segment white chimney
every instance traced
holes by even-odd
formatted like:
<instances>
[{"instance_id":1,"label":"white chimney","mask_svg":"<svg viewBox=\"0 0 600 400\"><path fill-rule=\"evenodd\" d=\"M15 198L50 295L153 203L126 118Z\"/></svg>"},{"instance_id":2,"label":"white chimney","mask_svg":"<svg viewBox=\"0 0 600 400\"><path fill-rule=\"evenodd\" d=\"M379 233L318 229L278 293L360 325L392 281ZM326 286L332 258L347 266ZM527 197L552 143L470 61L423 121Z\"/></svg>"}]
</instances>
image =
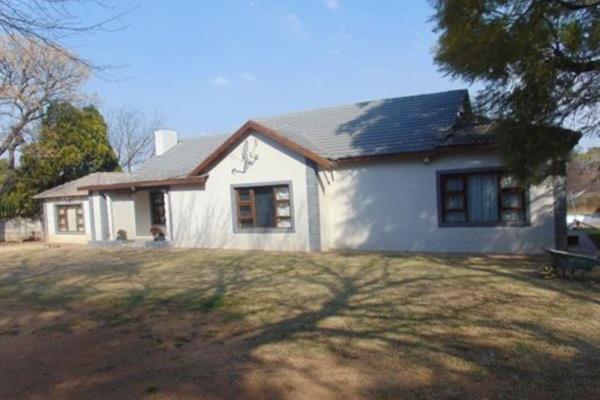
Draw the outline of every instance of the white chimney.
<instances>
[{"instance_id":1,"label":"white chimney","mask_svg":"<svg viewBox=\"0 0 600 400\"><path fill-rule=\"evenodd\" d=\"M161 155L163 154L178 143L177 133L175 131L167 130L157 130L154 132L155 140L155 155Z\"/></svg>"}]
</instances>

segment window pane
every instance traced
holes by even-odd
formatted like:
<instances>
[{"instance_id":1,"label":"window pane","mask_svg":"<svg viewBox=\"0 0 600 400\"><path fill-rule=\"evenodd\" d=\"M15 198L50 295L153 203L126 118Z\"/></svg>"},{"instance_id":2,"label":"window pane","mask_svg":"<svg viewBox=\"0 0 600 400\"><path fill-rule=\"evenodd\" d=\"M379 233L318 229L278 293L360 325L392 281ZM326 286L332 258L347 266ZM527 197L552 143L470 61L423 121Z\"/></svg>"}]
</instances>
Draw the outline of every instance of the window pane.
<instances>
[{"instance_id":1,"label":"window pane","mask_svg":"<svg viewBox=\"0 0 600 400\"><path fill-rule=\"evenodd\" d=\"M494 172L489 174L473 174L468 176L467 186L468 198L468 212L469 222L490 222L498 220L498 199L497 176Z\"/></svg>"},{"instance_id":2,"label":"window pane","mask_svg":"<svg viewBox=\"0 0 600 400\"><path fill-rule=\"evenodd\" d=\"M77 230L81 232L84 231L84 220L81 209L79 209L80 213L78 211L77 222Z\"/></svg>"},{"instance_id":3,"label":"window pane","mask_svg":"<svg viewBox=\"0 0 600 400\"><path fill-rule=\"evenodd\" d=\"M442 185L439 189L443 198L443 216L444 222L457 222L476 223L522 222L526 220L526 206L524 198L524 191L515 177L501 172L470 172L453 175L443 175L441 181ZM464 206L466 210L462 211Z\"/></svg>"},{"instance_id":4,"label":"window pane","mask_svg":"<svg viewBox=\"0 0 600 400\"><path fill-rule=\"evenodd\" d=\"M165 208L165 203L164 194L161 192L150 192L151 200L151 208L152 224L157 225L166 225Z\"/></svg>"},{"instance_id":5,"label":"window pane","mask_svg":"<svg viewBox=\"0 0 600 400\"><path fill-rule=\"evenodd\" d=\"M240 227L243 228L251 228L253 227L253 223L250 219L250 221L240 221Z\"/></svg>"},{"instance_id":6,"label":"window pane","mask_svg":"<svg viewBox=\"0 0 600 400\"><path fill-rule=\"evenodd\" d=\"M67 210L67 229L69 232L73 232L77 231L77 213L75 208L72 207Z\"/></svg>"},{"instance_id":7,"label":"window pane","mask_svg":"<svg viewBox=\"0 0 600 400\"><path fill-rule=\"evenodd\" d=\"M240 202L241 201L250 201L251 198L250 193L250 189L237 189L238 194Z\"/></svg>"},{"instance_id":8,"label":"window pane","mask_svg":"<svg viewBox=\"0 0 600 400\"><path fill-rule=\"evenodd\" d=\"M522 198L520 194L516 193L504 193L502 196L502 206L505 208L521 208L522 206Z\"/></svg>"},{"instance_id":9,"label":"window pane","mask_svg":"<svg viewBox=\"0 0 600 400\"><path fill-rule=\"evenodd\" d=\"M291 216L291 212L289 203L278 203L277 208L277 215L280 217L287 217Z\"/></svg>"},{"instance_id":10,"label":"window pane","mask_svg":"<svg viewBox=\"0 0 600 400\"><path fill-rule=\"evenodd\" d=\"M465 212L462 212L453 211L449 212L445 212L445 222L466 222L466 216Z\"/></svg>"},{"instance_id":11,"label":"window pane","mask_svg":"<svg viewBox=\"0 0 600 400\"><path fill-rule=\"evenodd\" d=\"M255 208L256 218L256 227L274 227L274 206L273 191L272 187L261 187L254 189Z\"/></svg>"},{"instance_id":12,"label":"window pane","mask_svg":"<svg viewBox=\"0 0 600 400\"><path fill-rule=\"evenodd\" d=\"M291 204L290 203L291 192L289 185L282 185L280 186L262 186L242 188L235 188L237 201L236 207L233 211L237 213L238 225L239 228L274 228L278 227L285 228L289 228L293 225Z\"/></svg>"},{"instance_id":13,"label":"window pane","mask_svg":"<svg viewBox=\"0 0 600 400\"><path fill-rule=\"evenodd\" d=\"M252 210L251 206L240 206L239 209L239 213L240 217L251 217L252 215Z\"/></svg>"},{"instance_id":14,"label":"window pane","mask_svg":"<svg viewBox=\"0 0 600 400\"><path fill-rule=\"evenodd\" d=\"M445 190L448 191L460 191L464 190L463 183L463 181L461 177L450 177L445 179Z\"/></svg>"},{"instance_id":15,"label":"window pane","mask_svg":"<svg viewBox=\"0 0 600 400\"><path fill-rule=\"evenodd\" d=\"M66 231L67 229L67 222L66 209L62 207L61 207L59 208L58 209L58 230L61 231Z\"/></svg>"},{"instance_id":16,"label":"window pane","mask_svg":"<svg viewBox=\"0 0 600 400\"><path fill-rule=\"evenodd\" d=\"M277 224L277 227L280 228L291 228L292 224L291 219L280 219Z\"/></svg>"},{"instance_id":17,"label":"window pane","mask_svg":"<svg viewBox=\"0 0 600 400\"><path fill-rule=\"evenodd\" d=\"M56 210L57 212L57 230L60 232L83 232L85 231L83 210L82 206L76 205L64 205L62 206L57 206Z\"/></svg>"},{"instance_id":18,"label":"window pane","mask_svg":"<svg viewBox=\"0 0 600 400\"><path fill-rule=\"evenodd\" d=\"M56 206L56 227L58 232L85 232L85 224L83 214L83 207L79 205L66 205L62 206Z\"/></svg>"},{"instance_id":19,"label":"window pane","mask_svg":"<svg viewBox=\"0 0 600 400\"><path fill-rule=\"evenodd\" d=\"M446 197L446 201L445 208L448 210L459 210L464 209L464 197L460 195L452 195Z\"/></svg>"},{"instance_id":20,"label":"window pane","mask_svg":"<svg viewBox=\"0 0 600 400\"><path fill-rule=\"evenodd\" d=\"M503 211L501 215L503 223L504 222L521 222L525 221L524 213L521 209L520 211Z\"/></svg>"},{"instance_id":21,"label":"window pane","mask_svg":"<svg viewBox=\"0 0 600 400\"><path fill-rule=\"evenodd\" d=\"M501 179L501 183L500 183L502 188L516 188L518 185L516 180L513 176L509 175L503 175Z\"/></svg>"},{"instance_id":22,"label":"window pane","mask_svg":"<svg viewBox=\"0 0 600 400\"><path fill-rule=\"evenodd\" d=\"M278 187L274 189L275 195L276 200L289 200L290 197L289 192L289 187L285 186L287 187Z\"/></svg>"}]
</instances>

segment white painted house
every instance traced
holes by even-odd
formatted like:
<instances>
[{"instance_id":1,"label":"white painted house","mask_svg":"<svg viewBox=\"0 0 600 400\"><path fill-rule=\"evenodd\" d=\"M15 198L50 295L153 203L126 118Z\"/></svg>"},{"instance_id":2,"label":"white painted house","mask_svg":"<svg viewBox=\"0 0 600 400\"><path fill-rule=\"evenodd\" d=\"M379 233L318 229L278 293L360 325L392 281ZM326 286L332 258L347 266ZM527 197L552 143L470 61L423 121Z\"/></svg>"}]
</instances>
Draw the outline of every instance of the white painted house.
<instances>
[{"instance_id":1,"label":"white painted house","mask_svg":"<svg viewBox=\"0 0 600 400\"><path fill-rule=\"evenodd\" d=\"M561 180L551 179L538 186L522 187L506 173L496 149L492 123L473 123L467 90L440 93L366 102L249 121L230 136L209 136L179 140L173 131L157 131L155 155L134 173L96 173L39 194L43 200L48 241L114 244L121 230L135 243L155 243L149 230L154 226L164 231L167 245L187 247L311 251L342 249L441 252L538 252L542 247L560 245L566 235L564 199Z\"/></svg>"}]
</instances>

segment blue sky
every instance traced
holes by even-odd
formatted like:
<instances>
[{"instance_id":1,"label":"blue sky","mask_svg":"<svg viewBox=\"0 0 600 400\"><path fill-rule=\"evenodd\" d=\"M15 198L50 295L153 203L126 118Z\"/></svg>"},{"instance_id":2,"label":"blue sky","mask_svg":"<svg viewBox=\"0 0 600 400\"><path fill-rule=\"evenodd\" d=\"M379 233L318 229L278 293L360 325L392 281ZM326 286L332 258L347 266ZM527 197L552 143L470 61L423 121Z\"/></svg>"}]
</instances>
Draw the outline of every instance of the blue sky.
<instances>
[{"instance_id":1,"label":"blue sky","mask_svg":"<svg viewBox=\"0 0 600 400\"><path fill-rule=\"evenodd\" d=\"M436 37L428 20L433 12L428 1L379 0L375 2L356 0L231 0L209 1L113 0L114 10L95 11L90 21L125 10L137 8L120 19L118 31L97 33L74 39L72 45L77 51L101 65L122 66L110 72L116 80L94 78L86 88L99 97L104 108L111 109L126 105L132 105L148 114L159 113L168 128L176 129L181 136L231 132L251 117L264 116L373 99L439 91L468 87L464 82L454 81L442 75L431 60Z\"/></svg>"}]
</instances>

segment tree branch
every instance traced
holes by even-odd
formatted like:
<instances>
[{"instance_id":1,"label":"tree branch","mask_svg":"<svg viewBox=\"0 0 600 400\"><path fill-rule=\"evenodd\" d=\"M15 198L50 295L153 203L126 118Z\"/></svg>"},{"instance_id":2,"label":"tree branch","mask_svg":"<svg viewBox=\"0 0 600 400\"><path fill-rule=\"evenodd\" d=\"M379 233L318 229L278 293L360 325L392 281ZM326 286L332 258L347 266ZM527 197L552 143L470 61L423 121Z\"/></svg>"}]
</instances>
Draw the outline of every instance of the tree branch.
<instances>
[{"instance_id":1,"label":"tree branch","mask_svg":"<svg viewBox=\"0 0 600 400\"><path fill-rule=\"evenodd\" d=\"M587 1L579 2L575 1L559 0L549 0L552 2L558 4L563 7L571 11L576 11L591 8L595 8L600 6L600 1Z\"/></svg>"}]
</instances>

